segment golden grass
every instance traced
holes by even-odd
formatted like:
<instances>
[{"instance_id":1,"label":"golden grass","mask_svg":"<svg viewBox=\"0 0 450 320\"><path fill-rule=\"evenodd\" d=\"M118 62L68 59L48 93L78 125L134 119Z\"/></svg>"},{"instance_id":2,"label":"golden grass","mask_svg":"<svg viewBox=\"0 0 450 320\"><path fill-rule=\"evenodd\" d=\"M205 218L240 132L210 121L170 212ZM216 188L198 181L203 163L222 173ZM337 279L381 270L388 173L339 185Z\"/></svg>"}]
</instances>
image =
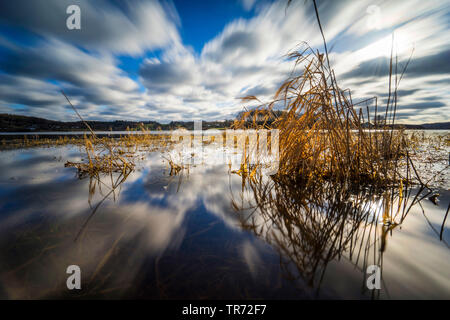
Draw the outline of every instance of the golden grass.
<instances>
[{"instance_id":1,"label":"golden grass","mask_svg":"<svg viewBox=\"0 0 450 320\"><path fill-rule=\"evenodd\" d=\"M84 144L84 138L76 136L60 136L57 138L52 138L40 136L38 134L29 136L25 135L21 138L7 139L2 139L0 150L6 150L22 148L45 147L61 146L68 145L76 145L80 146Z\"/></svg>"},{"instance_id":2,"label":"golden grass","mask_svg":"<svg viewBox=\"0 0 450 320\"><path fill-rule=\"evenodd\" d=\"M119 138L107 137L99 138L94 135L84 136L82 146L86 155L87 161L79 163L68 162L64 165L67 167L75 167L79 170L80 174L85 174L94 175L101 173L122 172L124 175L134 170L136 160L144 158L144 152L150 152L163 149L169 146L171 143L168 136L162 135L153 135L146 131L142 127L140 134L128 134Z\"/></svg>"},{"instance_id":3,"label":"golden grass","mask_svg":"<svg viewBox=\"0 0 450 320\"><path fill-rule=\"evenodd\" d=\"M289 53L288 58L295 60L295 66L291 76L279 88L269 103L259 105L256 109L249 111L233 124L235 128L250 128L254 129L273 128L280 130L279 137L280 161L278 175L285 175L307 183L328 180L352 183L375 183L379 184L397 182L407 177L401 177L398 168L398 161L407 155L408 138L402 130L393 130L397 100L395 91L384 111L385 120L379 121L377 101L375 97L375 111L372 116L368 107L364 110L357 104L353 103L350 90L339 87L333 70L324 63L324 55L313 50L304 43L302 49ZM285 111L278 116L273 112L273 108L282 104ZM255 96L241 98L244 102L259 101ZM302 66L303 70L298 74L297 66ZM399 79L395 82L397 88Z\"/></svg>"},{"instance_id":4,"label":"golden grass","mask_svg":"<svg viewBox=\"0 0 450 320\"><path fill-rule=\"evenodd\" d=\"M413 206L433 194L433 190L421 178L410 155L428 143L425 137L394 129L397 109L397 91L407 65L399 75L391 54L387 105L383 110L379 110L377 97L354 104L350 89L343 89L339 86L329 61L327 47L316 3L313 2L326 53L322 54L305 44L287 55L296 62L291 76L280 86L269 103L262 103L255 95L242 98L244 102L258 102L256 108L243 114L233 125L238 129L279 129L279 169L277 173L268 177L262 174L260 164L252 165L244 153L240 170L233 171L242 177L242 191L240 201L233 200L232 205L238 211L242 226L263 238L280 252L280 259L289 278L293 279L302 278L319 290L329 261L344 257L365 273L366 265L373 264L383 267L383 254L387 245L387 237L397 226L401 225ZM448 146L448 135L428 142L438 151ZM411 185L416 181L421 185L413 197ZM440 240L448 213L447 209L439 236ZM274 112L282 104L283 112ZM369 108L369 102L373 102L373 109Z\"/></svg>"}]
</instances>

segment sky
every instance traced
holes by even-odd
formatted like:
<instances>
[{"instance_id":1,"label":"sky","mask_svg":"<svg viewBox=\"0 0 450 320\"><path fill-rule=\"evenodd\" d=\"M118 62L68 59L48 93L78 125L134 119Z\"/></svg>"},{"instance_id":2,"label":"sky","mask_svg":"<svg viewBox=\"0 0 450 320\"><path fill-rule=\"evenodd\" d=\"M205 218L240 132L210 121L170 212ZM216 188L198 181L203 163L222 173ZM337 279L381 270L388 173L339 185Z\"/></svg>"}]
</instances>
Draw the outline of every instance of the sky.
<instances>
[{"instance_id":1,"label":"sky","mask_svg":"<svg viewBox=\"0 0 450 320\"><path fill-rule=\"evenodd\" d=\"M238 97L255 95L262 101L270 101L277 89L289 75L294 65L285 55L305 41L313 48L323 50L321 37L311 0L293 0L287 8L285 0L274 1L266 0L167 0L161 1L121 0L16 0L0 2L0 113L18 114L67 121L77 120L76 116L61 93L62 89L87 120L155 120L159 122L232 119L244 106ZM329 50L330 61L340 87L351 89L354 103L376 95L380 106L387 104L389 61L392 48L400 69L412 58L399 86L397 120L401 123L422 123L450 121L450 0L406 0L384 1L316 0ZM67 29L66 22L70 15L65 12L70 5L79 5L82 29Z\"/></svg>"}]
</instances>

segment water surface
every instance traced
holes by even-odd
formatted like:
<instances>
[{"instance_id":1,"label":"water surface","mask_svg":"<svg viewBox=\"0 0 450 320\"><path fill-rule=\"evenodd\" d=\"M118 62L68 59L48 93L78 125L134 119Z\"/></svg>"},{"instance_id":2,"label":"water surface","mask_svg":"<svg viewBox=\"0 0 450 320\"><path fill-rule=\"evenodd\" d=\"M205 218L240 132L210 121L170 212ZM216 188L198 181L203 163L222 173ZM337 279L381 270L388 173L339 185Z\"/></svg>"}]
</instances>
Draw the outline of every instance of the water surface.
<instances>
[{"instance_id":1,"label":"water surface","mask_svg":"<svg viewBox=\"0 0 450 320\"><path fill-rule=\"evenodd\" d=\"M362 227L355 224L356 217L343 221L342 234L350 224L360 235L331 254L329 248L337 246L315 230L327 230L328 217L312 220L315 228L305 228L299 224L297 234L290 234L274 227L285 218L278 214L269 215L271 220L257 210L238 210L237 206L251 202L252 193L244 187L240 176L233 174L223 165L199 165L177 176L170 176L167 164L158 152L150 153L118 189L105 198L109 191L110 177L106 175L99 186L88 178L79 179L75 168L64 168L65 161L79 161L83 157L77 147L66 146L51 148L36 148L4 151L0 153L0 282L0 299L89 298L212 299L287 299L342 298L359 299L450 298L450 232L446 226L440 241L439 233L450 196L448 189L441 189L437 205L426 199L412 208L400 225L390 229L374 225L375 218L366 219ZM373 262L382 266L382 289L375 292L366 288L366 267ZM66 286L66 267L77 264L82 269L82 289L69 291ZM358 239L368 239L360 249ZM333 230L328 239L334 239L337 233ZM370 204L375 210L378 204L374 202ZM379 244L383 236L383 250ZM303 242L296 243L300 236Z\"/></svg>"}]
</instances>

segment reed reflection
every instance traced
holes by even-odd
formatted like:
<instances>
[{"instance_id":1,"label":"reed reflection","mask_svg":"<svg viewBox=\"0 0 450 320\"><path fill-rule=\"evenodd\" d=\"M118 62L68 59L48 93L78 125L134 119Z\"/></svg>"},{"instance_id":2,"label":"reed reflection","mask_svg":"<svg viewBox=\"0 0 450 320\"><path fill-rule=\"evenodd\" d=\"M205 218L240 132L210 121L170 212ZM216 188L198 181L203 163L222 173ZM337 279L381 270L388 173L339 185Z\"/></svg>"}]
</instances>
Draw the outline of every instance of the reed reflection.
<instances>
[{"instance_id":1,"label":"reed reflection","mask_svg":"<svg viewBox=\"0 0 450 320\"><path fill-rule=\"evenodd\" d=\"M267 177L258 172L251 176L242 174L242 190L238 197L234 196L233 206L238 211L242 227L268 242L279 252L283 271L290 280L297 282L305 282L315 290L317 297L320 293L321 287L328 265L333 261L347 260L363 275L362 294L367 294L374 298L380 297L380 290L368 290L366 286L366 270L369 265L376 265L383 269L383 255L388 248L389 236L404 222L413 206L418 206L432 191L424 186L414 188L403 182L398 186L384 187L342 184L323 181L315 183L311 180L294 179L285 175L275 175ZM383 282L383 288L388 285Z\"/></svg>"}]
</instances>

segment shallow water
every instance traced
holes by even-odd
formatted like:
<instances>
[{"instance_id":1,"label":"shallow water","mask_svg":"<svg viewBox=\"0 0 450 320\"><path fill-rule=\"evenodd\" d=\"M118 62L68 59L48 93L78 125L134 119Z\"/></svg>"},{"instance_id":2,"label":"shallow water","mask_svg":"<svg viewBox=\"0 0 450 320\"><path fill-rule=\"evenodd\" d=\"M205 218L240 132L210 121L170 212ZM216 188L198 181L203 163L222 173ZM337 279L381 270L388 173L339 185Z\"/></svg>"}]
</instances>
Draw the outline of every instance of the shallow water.
<instances>
[{"instance_id":1,"label":"shallow water","mask_svg":"<svg viewBox=\"0 0 450 320\"><path fill-rule=\"evenodd\" d=\"M55 148L39 148L4 151L0 153L0 299L86 298L237 299L255 298L274 299L308 299L319 298L380 299L429 298L450 299L450 230L445 226L441 242L439 233L450 198L449 190L441 189L437 206L427 199L413 207L400 225L384 233L385 248L369 243L368 250L352 250L345 247L330 259L322 259L330 252L327 248L332 244L318 235L301 228L302 237L309 239L306 246L297 246L293 237L271 228L277 221L265 221L263 216L252 210L252 224L265 227L251 229L248 211L237 212L231 202L244 204L252 194L244 190L240 176L230 173L225 165L199 165L178 176L169 176L167 165L158 152L151 153L113 194L100 203L108 191L108 176L102 180L101 191L97 185L90 198L89 178L78 179L75 168L64 168L65 161L79 161L82 157L77 147L64 146ZM382 286L380 290L368 290L366 286L366 267L373 262L382 265ZM66 285L68 265L77 265L81 268L82 290L68 290ZM372 228L381 232L381 226Z\"/></svg>"},{"instance_id":2,"label":"shallow water","mask_svg":"<svg viewBox=\"0 0 450 320\"><path fill-rule=\"evenodd\" d=\"M89 131L49 131L45 132L0 132L0 136L32 136L36 135L41 136L69 136L76 135L78 136L89 135L92 133ZM95 134L100 135L118 135L141 134L169 134L172 132L169 130L161 130L157 131L148 131L144 132L140 131L95 131Z\"/></svg>"},{"instance_id":3,"label":"shallow water","mask_svg":"<svg viewBox=\"0 0 450 320\"><path fill-rule=\"evenodd\" d=\"M26 135L31 136L35 135L44 136L50 135L51 136L58 136L85 135L83 134L89 135L92 133L89 131L44 131L40 132L0 132L0 136L22 136ZM157 135L162 134L170 134L174 131L170 130L151 130L146 132L138 131L95 131L95 134L100 135L118 135L141 134L153 134ZM423 132L427 135L438 134L448 134L449 130L443 129L439 130L405 130L409 133L418 132ZM217 129L209 129L208 131L204 131L203 134L214 134L223 132L225 130ZM372 129L371 132L376 132L377 130ZM192 130L188 132L195 132Z\"/></svg>"}]
</instances>

